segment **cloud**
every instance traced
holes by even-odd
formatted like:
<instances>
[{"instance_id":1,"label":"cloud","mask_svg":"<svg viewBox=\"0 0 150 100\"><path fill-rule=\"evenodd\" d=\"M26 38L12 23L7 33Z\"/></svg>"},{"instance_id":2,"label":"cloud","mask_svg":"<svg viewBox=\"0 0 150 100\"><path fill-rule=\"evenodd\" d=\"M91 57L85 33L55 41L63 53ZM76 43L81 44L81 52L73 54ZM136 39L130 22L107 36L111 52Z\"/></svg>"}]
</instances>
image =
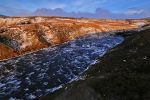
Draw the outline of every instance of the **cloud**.
<instances>
[{"instance_id":1,"label":"cloud","mask_svg":"<svg viewBox=\"0 0 150 100\"><path fill-rule=\"evenodd\" d=\"M125 11L120 13L116 13L112 12L109 10L102 8L98 8L93 12L95 13L89 12L66 12L64 9L65 5L61 4L60 6L59 4L59 8L57 8L58 6L54 4L51 4L49 8L41 8L36 10L32 12L24 9L17 9L9 7L4 6L0 6L0 12L1 12L0 14L4 14L5 13L6 15L13 16L55 16L70 17L74 17L81 18L79 17L94 18L101 18L118 19L124 19L135 18L139 18L150 17L150 13L149 13L150 11L148 10L137 8L136 7L130 8ZM83 2L80 4L81 3L77 3L77 5L81 5L83 4Z\"/></svg>"},{"instance_id":2,"label":"cloud","mask_svg":"<svg viewBox=\"0 0 150 100\"><path fill-rule=\"evenodd\" d=\"M51 3L50 5L49 3L49 8L53 9L60 8L65 8L67 6L64 4L59 4Z\"/></svg>"},{"instance_id":3,"label":"cloud","mask_svg":"<svg viewBox=\"0 0 150 100\"><path fill-rule=\"evenodd\" d=\"M150 10L143 9L134 7L130 8L124 13L127 15L134 18L141 18L146 17L150 17L150 12L149 14Z\"/></svg>"},{"instance_id":4,"label":"cloud","mask_svg":"<svg viewBox=\"0 0 150 100\"><path fill-rule=\"evenodd\" d=\"M96 8L98 8L104 4L107 0L75 0L71 2L71 3L69 7L68 5L67 4L68 8L67 8L69 11L73 11L77 12L81 11L79 12L88 12L86 11L93 13L94 12ZM70 8L70 10L69 9L70 6Z\"/></svg>"},{"instance_id":5,"label":"cloud","mask_svg":"<svg viewBox=\"0 0 150 100\"><path fill-rule=\"evenodd\" d=\"M133 7L134 8L129 8L125 13L129 15L131 15L140 14L144 12L144 9L141 9Z\"/></svg>"},{"instance_id":6,"label":"cloud","mask_svg":"<svg viewBox=\"0 0 150 100\"><path fill-rule=\"evenodd\" d=\"M33 15L34 17L34 15L39 16L68 16L69 13L66 13L63 9L59 8L54 9L40 8L42 9L38 9L29 15Z\"/></svg>"}]
</instances>

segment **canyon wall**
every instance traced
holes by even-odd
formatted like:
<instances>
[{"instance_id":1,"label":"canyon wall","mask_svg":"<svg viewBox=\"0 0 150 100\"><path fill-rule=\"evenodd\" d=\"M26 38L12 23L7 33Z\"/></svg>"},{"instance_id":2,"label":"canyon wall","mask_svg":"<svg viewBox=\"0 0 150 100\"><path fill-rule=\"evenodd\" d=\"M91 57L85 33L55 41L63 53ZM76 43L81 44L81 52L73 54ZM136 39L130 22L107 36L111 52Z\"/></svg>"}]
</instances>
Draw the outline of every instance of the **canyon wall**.
<instances>
[{"instance_id":1,"label":"canyon wall","mask_svg":"<svg viewBox=\"0 0 150 100\"><path fill-rule=\"evenodd\" d=\"M0 60L6 59L12 57L13 57L27 53L51 46L57 45L74 39L85 35L92 34L96 33L101 35L109 32L123 30L127 30L136 29L144 25L148 24L150 23L146 20L112 20L100 19L102 20L96 19L89 19L83 18L77 19L73 18L53 17L4 17L0 19Z\"/></svg>"}]
</instances>

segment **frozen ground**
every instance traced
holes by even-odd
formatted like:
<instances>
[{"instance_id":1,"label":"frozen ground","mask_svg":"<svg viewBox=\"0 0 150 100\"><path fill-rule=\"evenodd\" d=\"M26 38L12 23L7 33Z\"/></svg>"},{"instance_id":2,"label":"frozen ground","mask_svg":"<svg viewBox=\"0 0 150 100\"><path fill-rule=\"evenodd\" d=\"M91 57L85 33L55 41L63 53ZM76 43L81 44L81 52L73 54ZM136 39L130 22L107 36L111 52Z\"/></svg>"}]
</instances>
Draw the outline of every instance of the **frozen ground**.
<instances>
[{"instance_id":1,"label":"frozen ground","mask_svg":"<svg viewBox=\"0 0 150 100\"><path fill-rule=\"evenodd\" d=\"M83 72L92 64L95 62L97 58L102 56L110 49L121 43L124 39L120 36L105 36L103 37L95 35L91 35L93 36L88 36L72 41L69 42L62 45L51 48L44 49L36 52L19 57L0 62L0 100L8 99L12 100L21 99L32 99L45 95L45 94L50 93L62 87L62 85L71 81L75 79Z\"/></svg>"}]
</instances>

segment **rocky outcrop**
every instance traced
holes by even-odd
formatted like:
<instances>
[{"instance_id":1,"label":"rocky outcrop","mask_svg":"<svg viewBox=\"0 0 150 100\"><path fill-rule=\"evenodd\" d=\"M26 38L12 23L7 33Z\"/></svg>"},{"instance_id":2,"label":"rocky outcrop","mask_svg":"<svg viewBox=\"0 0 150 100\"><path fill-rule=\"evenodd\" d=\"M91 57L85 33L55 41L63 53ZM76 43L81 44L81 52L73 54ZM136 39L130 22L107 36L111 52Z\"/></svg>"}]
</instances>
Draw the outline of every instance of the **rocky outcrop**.
<instances>
[{"instance_id":1,"label":"rocky outcrop","mask_svg":"<svg viewBox=\"0 0 150 100\"><path fill-rule=\"evenodd\" d=\"M82 18L82 19L69 18L51 17L28 17L24 18L16 17L6 17L4 18L0 18L0 44L1 42L0 48L5 48L2 46L8 46L7 50L3 49L1 49L0 54L0 59L8 58L12 57L26 53L48 47L63 43L85 35L96 33L103 34L107 32L122 30L125 30L136 29L144 25L150 23L145 20L106 20L86 19ZM15 50L15 54L13 54L14 52ZM9 53L6 52L9 51Z\"/></svg>"}]
</instances>

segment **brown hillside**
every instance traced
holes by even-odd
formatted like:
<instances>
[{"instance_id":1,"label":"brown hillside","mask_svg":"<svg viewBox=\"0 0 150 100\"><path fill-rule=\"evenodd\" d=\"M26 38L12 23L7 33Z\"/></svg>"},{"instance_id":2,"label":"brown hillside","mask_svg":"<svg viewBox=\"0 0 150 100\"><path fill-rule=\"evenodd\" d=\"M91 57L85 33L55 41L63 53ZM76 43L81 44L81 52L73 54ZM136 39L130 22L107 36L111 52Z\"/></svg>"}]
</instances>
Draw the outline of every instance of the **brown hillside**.
<instances>
[{"instance_id":1,"label":"brown hillside","mask_svg":"<svg viewBox=\"0 0 150 100\"><path fill-rule=\"evenodd\" d=\"M104 32L108 32L122 30L127 30L140 28L138 27L149 23L145 20L109 20L83 19L85 18L79 19L71 18L51 17L28 17L24 18L16 17L10 17L8 18L0 18L0 45L0 60L7 58L13 57L18 55L26 53L44 48L58 44L60 44L76 38L82 36L95 33L104 34ZM4 38L8 41L6 43L3 39L1 40L1 38Z\"/></svg>"}]
</instances>

